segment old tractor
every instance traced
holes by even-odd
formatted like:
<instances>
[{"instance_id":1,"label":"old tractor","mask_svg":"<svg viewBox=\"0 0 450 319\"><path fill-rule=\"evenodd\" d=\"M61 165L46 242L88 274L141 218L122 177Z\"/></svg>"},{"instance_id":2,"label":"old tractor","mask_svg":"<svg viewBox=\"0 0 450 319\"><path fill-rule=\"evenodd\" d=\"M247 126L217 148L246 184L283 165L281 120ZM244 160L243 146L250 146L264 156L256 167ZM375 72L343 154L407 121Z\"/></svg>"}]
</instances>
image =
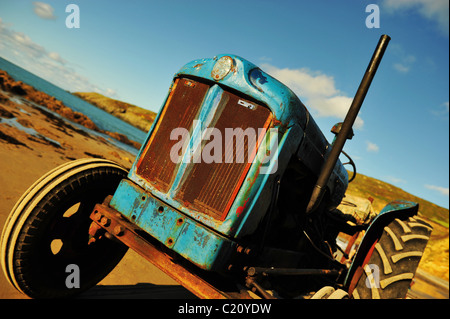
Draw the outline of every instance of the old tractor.
<instances>
[{"instance_id":1,"label":"old tractor","mask_svg":"<svg viewBox=\"0 0 450 319\"><path fill-rule=\"evenodd\" d=\"M253 64L235 55L221 55L188 63L175 75L166 99L134 163L129 171L110 161L99 159L82 159L66 163L43 176L30 187L15 205L4 227L1 244L1 263L8 281L18 290L33 298L60 298L75 295L95 285L116 266L130 247L200 298L286 298L343 299L405 298L430 235L432 227L417 216L419 204L400 200L393 201L377 214L366 200L359 201L345 195L349 181L349 174L340 160L345 142L353 136L352 127L390 38L382 35L344 121L334 127L335 139L330 145L307 109L291 90ZM78 286L66 284L70 267L78 267L80 275Z\"/></svg>"}]
</instances>

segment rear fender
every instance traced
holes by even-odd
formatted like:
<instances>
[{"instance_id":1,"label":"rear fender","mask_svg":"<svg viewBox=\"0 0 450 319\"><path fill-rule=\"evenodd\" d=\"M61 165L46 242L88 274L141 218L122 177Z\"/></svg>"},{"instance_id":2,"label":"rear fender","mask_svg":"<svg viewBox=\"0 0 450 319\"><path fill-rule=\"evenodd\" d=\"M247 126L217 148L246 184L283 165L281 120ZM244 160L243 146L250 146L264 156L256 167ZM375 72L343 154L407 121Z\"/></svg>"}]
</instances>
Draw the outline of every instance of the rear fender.
<instances>
[{"instance_id":1,"label":"rear fender","mask_svg":"<svg viewBox=\"0 0 450 319\"><path fill-rule=\"evenodd\" d=\"M364 264L367 256L373 248L374 244L378 241L382 234L385 226L386 226L396 218L404 219L405 218L411 217L417 214L419 205L417 203L401 200L396 200L385 206L369 226L363 238L356 254L350 267L344 282L344 286L348 288L354 276L357 269Z\"/></svg>"}]
</instances>

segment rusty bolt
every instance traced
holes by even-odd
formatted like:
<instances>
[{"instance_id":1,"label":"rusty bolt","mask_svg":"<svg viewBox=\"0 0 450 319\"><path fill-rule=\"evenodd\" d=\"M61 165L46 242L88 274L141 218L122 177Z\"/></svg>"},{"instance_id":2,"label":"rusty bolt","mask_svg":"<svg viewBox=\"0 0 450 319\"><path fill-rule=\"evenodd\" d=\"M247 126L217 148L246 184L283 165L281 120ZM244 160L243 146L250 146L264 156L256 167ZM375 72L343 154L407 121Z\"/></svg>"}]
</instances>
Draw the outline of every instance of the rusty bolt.
<instances>
[{"instance_id":1,"label":"rusty bolt","mask_svg":"<svg viewBox=\"0 0 450 319\"><path fill-rule=\"evenodd\" d=\"M116 236L120 236L124 234L124 228L122 226L118 225L115 227L114 228L114 233Z\"/></svg>"},{"instance_id":2,"label":"rusty bolt","mask_svg":"<svg viewBox=\"0 0 450 319\"><path fill-rule=\"evenodd\" d=\"M255 276L256 274L256 269L253 267L249 267L247 270L247 275L250 276Z\"/></svg>"},{"instance_id":3,"label":"rusty bolt","mask_svg":"<svg viewBox=\"0 0 450 319\"><path fill-rule=\"evenodd\" d=\"M96 211L95 212L93 218L95 221L100 221L102 217L102 214L100 212Z\"/></svg>"},{"instance_id":4,"label":"rusty bolt","mask_svg":"<svg viewBox=\"0 0 450 319\"><path fill-rule=\"evenodd\" d=\"M111 221L110 220L110 219L106 217L102 217L100 221L100 224L103 226L107 227L109 226Z\"/></svg>"},{"instance_id":5,"label":"rusty bolt","mask_svg":"<svg viewBox=\"0 0 450 319\"><path fill-rule=\"evenodd\" d=\"M92 222L90 226L88 231L89 235L93 237L97 235L97 232L102 228L94 222Z\"/></svg>"},{"instance_id":6,"label":"rusty bolt","mask_svg":"<svg viewBox=\"0 0 450 319\"><path fill-rule=\"evenodd\" d=\"M247 255L249 255L251 252L251 248L246 247L248 248L246 248L242 246L238 246L236 250L239 253L243 253Z\"/></svg>"},{"instance_id":7,"label":"rusty bolt","mask_svg":"<svg viewBox=\"0 0 450 319\"><path fill-rule=\"evenodd\" d=\"M114 235L113 237L109 232L105 232L105 236L106 238L111 240L114 239Z\"/></svg>"}]
</instances>

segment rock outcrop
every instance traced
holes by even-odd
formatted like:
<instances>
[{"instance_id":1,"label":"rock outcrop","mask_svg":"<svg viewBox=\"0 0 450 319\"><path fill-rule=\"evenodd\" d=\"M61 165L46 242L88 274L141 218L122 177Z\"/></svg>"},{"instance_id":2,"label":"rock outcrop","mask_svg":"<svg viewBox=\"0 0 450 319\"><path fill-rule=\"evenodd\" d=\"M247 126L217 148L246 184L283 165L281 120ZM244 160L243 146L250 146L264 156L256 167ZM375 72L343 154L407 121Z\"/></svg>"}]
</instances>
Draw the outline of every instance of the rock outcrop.
<instances>
[{"instance_id":1,"label":"rock outcrop","mask_svg":"<svg viewBox=\"0 0 450 319\"><path fill-rule=\"evenodd\" d=\"M74 92L73 94L78 97L99 108L130 124L143 131L148 132L157 114L155 113L132 104L109 98L98 93L90 92Z\"/></svg>"},{"instance_id":2,"label":"rock outcrop","mask_svg":"<svg viewBox=\"0 0 450 319\"><path fill-rule=\"evenodd\" d=\"M107 134L123 143L125 143L139 149L141 145L134 141L129 140L125 135L115 132L109 132L100 130L90 118L79 112L74 111L63 103L52 96L37 90L31 86L20 81L15 81L6 71L0 70L0 89L20 96L35 103L45 107L52 111L59 114L64 117L73 122L82 125L86 128Z\"/></svg>"}]
</instances>

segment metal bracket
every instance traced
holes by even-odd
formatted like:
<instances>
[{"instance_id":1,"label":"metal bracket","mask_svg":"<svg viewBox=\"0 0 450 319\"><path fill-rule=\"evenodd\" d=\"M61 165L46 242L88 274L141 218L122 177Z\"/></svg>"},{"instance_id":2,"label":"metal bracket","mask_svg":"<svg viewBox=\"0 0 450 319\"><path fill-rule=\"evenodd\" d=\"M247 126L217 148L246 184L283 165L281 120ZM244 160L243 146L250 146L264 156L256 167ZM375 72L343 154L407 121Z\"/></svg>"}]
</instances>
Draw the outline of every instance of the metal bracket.
<instances>
[{"instance_id":1,"label":"metal bracket","mask_svg":"<svg viewBox=\"0 0 450 319\"><path fill-rule=\"evenodd\" d=\"M240 293L233 292L229 293L222 291L216 288L209 282L181 264L176 262L173 257L164 252L156 245L150 242L151 240L145 237L145 232L137 226L123 217L119 212L113 209L106 204L97 204L90 216L93 221L107 232L138 253L152 263L171 277L200 298L217 299L240 298L248 298L248 294L242 292Z\"/></svg>"}]
</instances>

